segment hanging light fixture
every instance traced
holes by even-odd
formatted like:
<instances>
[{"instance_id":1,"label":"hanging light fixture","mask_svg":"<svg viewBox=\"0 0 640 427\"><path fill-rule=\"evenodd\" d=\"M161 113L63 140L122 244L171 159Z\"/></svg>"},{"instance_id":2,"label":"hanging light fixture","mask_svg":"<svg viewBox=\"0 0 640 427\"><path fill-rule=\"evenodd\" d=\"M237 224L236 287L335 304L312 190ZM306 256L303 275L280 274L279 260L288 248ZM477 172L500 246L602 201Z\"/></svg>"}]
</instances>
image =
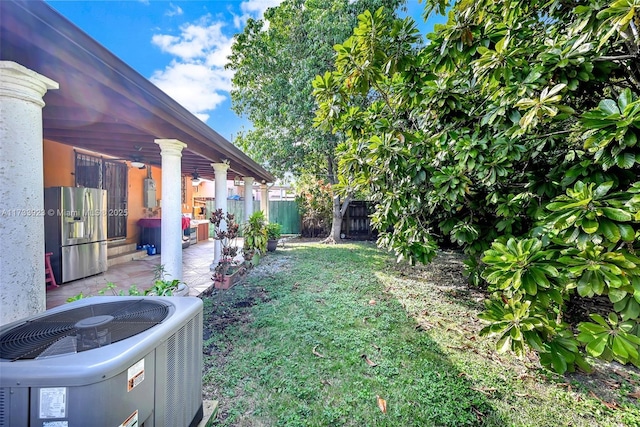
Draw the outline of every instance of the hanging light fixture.
<instances>
[{"instance_id":1,"label":"hanging light fixture","mask_svg":"<svg viewBox=\"0 0 640 427\"><path fill-rule=\"evenodd\" d=\"M196 168L192 174L192 185L194 186L198 186L201 182L201 180L199 176Z\"/></svg>"},{"instance_id":2,"label":"hanging light fixture","mask_svg":"<svg viewBox=\"0 0 640 427\"><path fill-rule=\"evenodd\" d=\"M138 161L131 161L130 163L131 167L135 168L142 169L146 166L145 163Z\"/></svg>"}]
</instances>

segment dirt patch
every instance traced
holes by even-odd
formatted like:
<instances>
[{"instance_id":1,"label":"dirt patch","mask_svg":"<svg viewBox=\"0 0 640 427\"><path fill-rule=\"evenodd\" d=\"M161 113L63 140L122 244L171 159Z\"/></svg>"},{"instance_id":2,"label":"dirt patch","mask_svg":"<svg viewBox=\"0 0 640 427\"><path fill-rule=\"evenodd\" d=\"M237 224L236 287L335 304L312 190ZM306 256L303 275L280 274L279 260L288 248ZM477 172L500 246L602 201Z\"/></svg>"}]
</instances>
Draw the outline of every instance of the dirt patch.
<instances>
[{"instance_id":1,"label":"dirt patch","mask_svg":"<svg viewBox=\"0 0 640 427\"><path fill-rule=\"evenodd\" d=\"M212 289L204 295L200 296L205 300L205 309L203 321L204 359L204 373L212 369L220 371L225 367L227 357L233 350L233 337L229 336L228 331L230 327L242 330L243 325L249 324L252 320L251 309L254 305L268 302L271 298L263 287L251 285L248 280L253 282L257 279L270 277L288 267L292 261L289 256L280 254L276 256L267 256L262 258L259 265L250 270L244 279L229 290ZM204 399L219 399L221 391L216 384L205 384L203 388ZM224 419L229 415L224 412L228 409L222 404L220 405L218 419Z\"/></svg>"}]
</instances>

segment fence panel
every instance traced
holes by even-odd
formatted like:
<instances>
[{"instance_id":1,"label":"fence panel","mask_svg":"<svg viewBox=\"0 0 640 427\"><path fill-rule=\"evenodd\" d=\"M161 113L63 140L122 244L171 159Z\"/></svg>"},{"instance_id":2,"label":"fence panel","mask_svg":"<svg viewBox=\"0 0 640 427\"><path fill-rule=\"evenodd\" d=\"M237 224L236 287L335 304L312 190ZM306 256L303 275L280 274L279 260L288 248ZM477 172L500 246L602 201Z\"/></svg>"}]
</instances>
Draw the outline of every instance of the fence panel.
<instances>
[{"instance_id":1,"label":"fence panel","mask_svg":"<svg viewBox=\"0 0 640 427\"><path fill-rule=\"evenodd\" d=\"M297 202L293 201L269 201L269 216L270 222L276 222L280 224L282 234L301 234L301 218L299 208Z\"/></svg>"},{"instance_id":2,"label":"fence panel","mask_svg":"<svg viewBox=\"0 0 640 427\"><path fill-rule=\"evenodd\" d=\"M244 218L245 218L244 214L245 210L244 205L244 201L240 200L227 200L227 211L235 215L235 220L240 226L239 232L239 236L242 236L242 225L245 221ZM215 201L211 200L206 202L206 209L210 217L210 213L215 211ZM260 210L260 205L259 201L254 201L253 208L254 206L254 212ZM212 225L209 229L209 237L213 237L213 228Z\"/></svg>"},{"instance_id":3,"label":"fence panel","mask_svg":"<svg viewBox=\"0 0 640 427\"><path fill-rule=\"evenodd\" d=\"M269 210L270 222L276 222L280 224L282 234L301 234L301 218L297 202L293 201L269 201ZM227 211L235 215L236 222L242 225L244 222L244 201L232 200L227 200ZM215 211L215 201L207 201L206 205L206 209L208 213ZM254 211L260 210L260 205L259 201L254 201ZM213 227L210 227L210 237L213 237ZM240 237L242 234L242 227L240 227Z\"/></svg>"}]
</instances>

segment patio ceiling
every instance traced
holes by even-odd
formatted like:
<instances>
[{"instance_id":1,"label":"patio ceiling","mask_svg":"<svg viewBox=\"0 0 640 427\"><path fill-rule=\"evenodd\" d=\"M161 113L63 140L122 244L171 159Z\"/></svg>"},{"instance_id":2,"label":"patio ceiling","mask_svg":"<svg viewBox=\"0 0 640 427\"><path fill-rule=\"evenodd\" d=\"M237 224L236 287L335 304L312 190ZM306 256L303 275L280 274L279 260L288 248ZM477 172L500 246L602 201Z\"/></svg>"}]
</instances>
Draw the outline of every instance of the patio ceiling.
<instances>
[{"instance_id":1,"label":"patio ceiling","mask_svg":"<svg viewBox=\"0 0 640 427\"><path fill-rule=\"evenodd\" d=\"M226 159L230 162L229 179L252 176L259 182L273 182L276 178L203 122L45 3L41 1L0 0L0 60L14 61L59 83L59 90L48 91L44 98L46 105L43 110L43 138L84 149L95 151L121 159L136 160L160 166L161 162L160 149L154 140L160 138L177 139L187 144L182 156L182 174L189 175L197 168L200 177L213 179L213 171L210 165Z\"/></svg>"}]
</instances>

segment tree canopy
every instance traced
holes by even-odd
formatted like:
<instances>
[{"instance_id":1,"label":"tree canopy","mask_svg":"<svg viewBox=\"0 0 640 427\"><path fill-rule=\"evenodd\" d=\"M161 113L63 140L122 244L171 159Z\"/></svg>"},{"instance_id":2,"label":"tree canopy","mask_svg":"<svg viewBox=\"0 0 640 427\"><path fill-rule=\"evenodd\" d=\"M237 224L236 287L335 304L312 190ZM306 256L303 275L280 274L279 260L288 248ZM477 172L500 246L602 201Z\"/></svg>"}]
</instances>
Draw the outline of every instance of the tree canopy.
<instances>
[{"instance_id":1,"label":"tree canopy","mask_svg":"<svg viewBox=\"0 0 640 427\"><path fill-rule=\"evenodd\" d=\"M368 8L386 7L391 14L400 1L371 0L352 2L345 0L320 1L314 0L286 0L277 7L268 9L263 20L249 20L243 32L236 35L228 68L234 70L232 97L234 109L237 113L246 115L252 122L254 127L241 135L239 142L247 151L266 163L277 173L289 171L312 171L326 178L335 162L334 150L339 140L339 135L313 127L313 122L316 105L311 82L317 74L333 69L334 45L341 42L349 36L360 13Z\"/></svg>"},{"instance_id":2,"label":"tree canopy","mask_svg":"<svg viewBox=\"0 0 640 427\"><path fill-rule=\"evenodd\" d=\"M288 171L299 175L305 173L330 184L337 182L337 163L335 151L343 136L312 126L317 107L311 82L316 75L334 69L334 45L343 41L350 35L357 21L357 16L365 10L383 7L391 18L400 0L362 0L355 2L344 0L286 0L278 6L267 10L263 20L249 20L243 32L235 36L228 68L235 70L231 95L234 109L237 113L247 115L254 127L240 134L236 142L247 152L279 176ZM341 205L337 199L334 205L334 221L341 219Z\"/></svg>"},{"instance_id":3,"label":"tree canopy","mask_svg":"<svg viewBox=\"0 0 640 427\"><path fill-rule=\"evenodd\" d=\"M559 372L589 368L583 354L640 366L640 267L639 248L640 195L638 138L640 134L640 0L599 1L469 0L452 1L427 0L424 13L447 13L448 23L436 26L427 45L420 46L421 37L412 19L388 21L384 10L363 12L351 37L336 47L336 70L317 76L313 83L320 106L315 125L347 137L339 148L342 183L368 190L378 205L372 221L380 233L379 243L412 262L430 262L439 246L459 245L469 255L468 270L472 282L486 284L493 295L481 317L489 324L482 332L498 336L498 349L524 353L529 347L539 352L541 363ZM608 297L609 315L593 313L574 329L566 321L565 311L571 298Z\"/></svg>"}]
</instances>

